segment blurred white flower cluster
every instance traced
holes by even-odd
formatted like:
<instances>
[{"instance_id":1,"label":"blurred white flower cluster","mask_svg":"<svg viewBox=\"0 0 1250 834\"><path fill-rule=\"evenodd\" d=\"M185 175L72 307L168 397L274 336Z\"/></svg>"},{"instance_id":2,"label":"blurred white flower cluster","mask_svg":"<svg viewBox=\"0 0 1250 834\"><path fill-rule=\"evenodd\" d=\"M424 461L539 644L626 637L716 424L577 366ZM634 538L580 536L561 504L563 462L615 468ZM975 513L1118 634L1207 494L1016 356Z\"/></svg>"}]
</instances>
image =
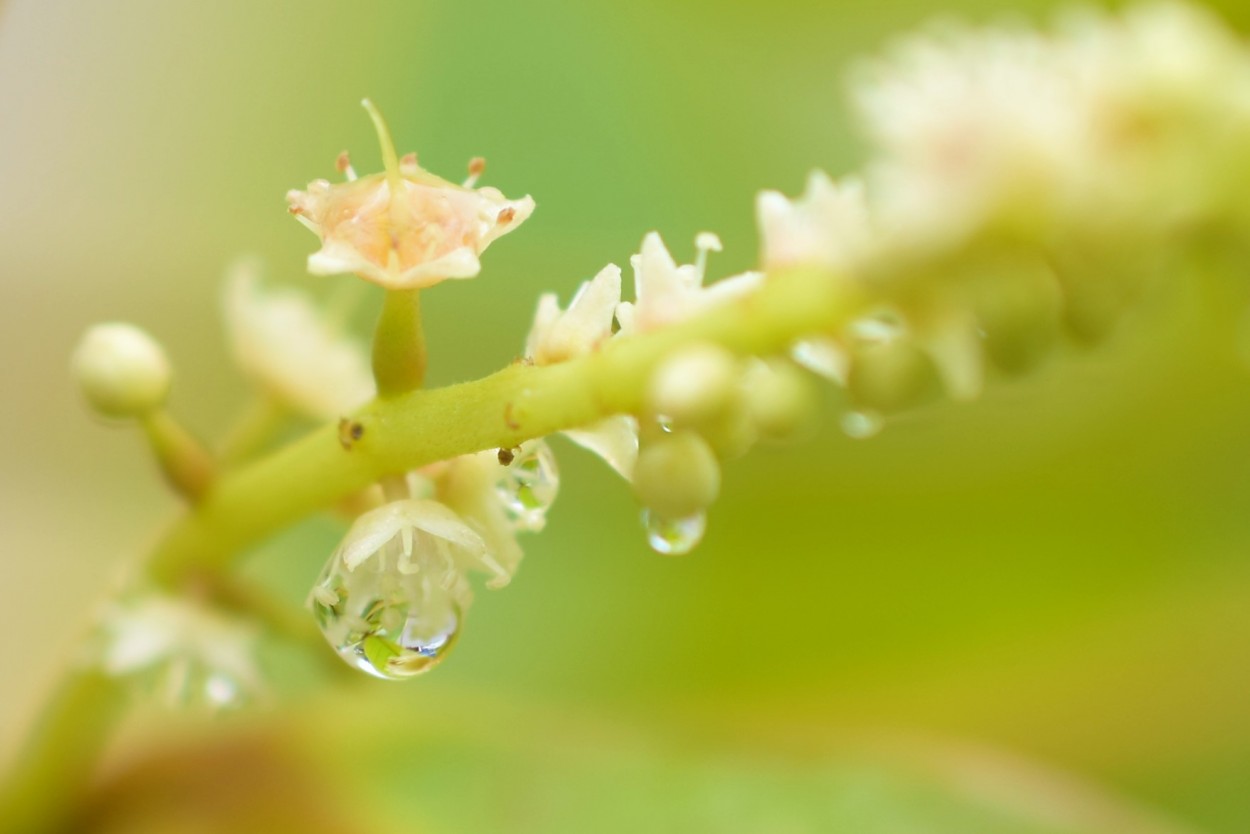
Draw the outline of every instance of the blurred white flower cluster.
<instances>
[{"instance_id":1,"label":"blurred white flower cluster","mask_svg":"<svg viewBox=\"0 0 1250 834\"><path fill-rule=\"evenodd\" d=\"M861 286L877 306L866 318L798 345L795 357L847 386L852 400L868 415L912 404L942 384L949 395L962 399L977 395L989 364L1012 373L1037 363L1063 332L1083 341L1103 337L1127 302L1173 255L1187 234L1245 224L1250 168L1250 50L1210 12L1196 6L1166 1L1132 8L1117 16L1089 10L1067 13L1050 35L1010 26L977 29L948 24L899 42L880 59L862 64L853 76L852 97L872 149L864 172L835 184L818 172L795 202L768 191L758 204L766 269L773 270L801 264L826 266Z\"/></svg>"}]
</instances>

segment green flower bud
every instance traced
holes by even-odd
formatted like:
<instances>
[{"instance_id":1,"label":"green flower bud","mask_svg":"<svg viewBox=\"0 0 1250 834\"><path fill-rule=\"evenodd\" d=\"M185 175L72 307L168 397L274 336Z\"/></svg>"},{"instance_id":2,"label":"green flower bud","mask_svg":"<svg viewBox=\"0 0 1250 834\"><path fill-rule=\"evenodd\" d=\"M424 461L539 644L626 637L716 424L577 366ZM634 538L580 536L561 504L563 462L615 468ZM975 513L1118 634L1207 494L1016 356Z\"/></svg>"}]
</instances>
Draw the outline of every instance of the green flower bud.
<instances>
[{"instance_id":1,"label":"green flower bud","mask_svg":"<svg viewBox=\"0 0 1250 834\"><path fill-rule=\"evenodd\" d=\"M936 392L936 374L931 360L909 337L899 336L884 340L853 346L847 382L847 388L852 398L859 406L884 412L895 411L917 405Z\"/></svg>"},{"instance_id":2,"label":"green flower bud","mask_svg":"<svg viewBox=\"0 0 1250 834\"><path fill-rule=\"evenodd\" d=\"M735 402L714 419L700 427L700 434L720 460L732 460L744 456L757 442L759 435L741 392Z\"/></svg>"},{"instance_id":3,"label":"green flower bud","mask_svg":"<svg viewBox=\"0 0 1250 834\"><path fill-rule=\"evenodd\" d=\"M634 492L641 503L663 519L686 519L708 507L718 495L720 484L720 468L716 456L703 438L692 432L679 432L662 436L641 448L633 477Z\"/></svg>"},{"instance_id":4,"label":"green flower bud","mask_svg":"<svg viewBox=\"0 0 1250 834\"><path fill-rule=\"evenodd\" d=\"M738 360L727 350L714 344L695 346L682 350L663 362L653 374L648 391L648 404L653 414L664 416L679 426L700 426L716 418L731 406L736 397L740 372Z\"/></svg>"},{"instance_id":5,"label":"green flower bud","mask_svg":"<svg viewBox=\"0 0 1250 834\"><path fill-rule=\"evenodd\" d=\"M786 440L800 435L812 425L816 409L816 391L808 375L790 362L776 360L753 363L744 381L746 411L753 426L761 437L773 440Z\"/></svg>"},{"instance_id":6,"label":"green flower bud","mask_svg":"<svg viewBox=\"0 0 1250 834\"><path fill-rule=\"evenodd\" d=\"M97 324L88 329L78 344L71 361L72 373L92 408L101 415L116 418L137 418L150 414L163 406L169 391L172 373L170 364L160 344L140 328L124 323Z\"/></svg>"},{"instance_id":7,"label":"green flower bud","mask_svg":"<svg viewBox=\"0 0 1250 834\"><path fill-rule=\"evenodd\" d=\"M1040 260L1012 260L1005 263L977 287L974 313L984 334L984 347L987 357L999 368L1010 373L1022 372L1037 366L1053 345L1060 331L1062 299L1057 281L1052 271Z\"/></svg>"}]
</instances>

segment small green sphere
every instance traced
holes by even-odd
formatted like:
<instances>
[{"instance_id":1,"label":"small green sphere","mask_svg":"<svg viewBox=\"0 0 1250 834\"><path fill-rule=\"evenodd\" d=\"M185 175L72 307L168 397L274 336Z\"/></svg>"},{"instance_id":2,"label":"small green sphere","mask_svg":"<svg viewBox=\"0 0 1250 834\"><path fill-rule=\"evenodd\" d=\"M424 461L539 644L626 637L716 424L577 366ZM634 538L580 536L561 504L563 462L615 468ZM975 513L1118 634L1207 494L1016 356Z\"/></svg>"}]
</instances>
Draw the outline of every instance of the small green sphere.
<instances>
[{"instance_id":1,"label":"small green sphere","mask_svg":"<svg viewBox=\"0 0 1250 834\"><path fill-rule=\"evenodd\" d=\"M687 518L707 508L718 496L720 484L720 466L715 454L703 438L692 432L679 432L658 438L642 447L633 475L633 486L635 494L641 503L662 518L669 519Z\"/></svg>"}]
</instances>

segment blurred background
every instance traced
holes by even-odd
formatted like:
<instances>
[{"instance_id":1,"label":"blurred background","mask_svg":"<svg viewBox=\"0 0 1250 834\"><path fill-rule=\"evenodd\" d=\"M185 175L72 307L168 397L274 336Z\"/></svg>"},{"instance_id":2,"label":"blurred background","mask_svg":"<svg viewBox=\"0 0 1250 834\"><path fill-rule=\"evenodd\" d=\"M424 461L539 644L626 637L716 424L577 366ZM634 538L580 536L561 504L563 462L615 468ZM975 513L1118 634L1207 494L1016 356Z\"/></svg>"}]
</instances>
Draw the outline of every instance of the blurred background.
<instances>
[{"instance_id":1,"label":"blurred background","mask_svg":"<svg viewBox=\"0 0 1250 834\"><path fill-rule=\"evenodd\" d=\"M259 830L354 830L365 819L412 831L1250 831L1250 373L1236 351L1246 290L1181 279L1150 296L1101 346L1064 352L1028 378L999 381L976 403L937 405L898 419L866 442L842 436L833 402L812 441L729 464L705 543L689 557L667 560L648 551L627 486L598 461L566 444L559 448L565 491L508 590L481 593L454 657L418 682L326 688L296 658L273 659L281 702L206 724L144 708L111 752L101 802L119 830L249 830L238 819L261 819ZM726 243L710 274L727 275L755 265L754 194L764 187L797 193L809 168L843 174L863 160L843 91L850 63L932 16L1045 21L1052 3L975 0L822 3L807 0L592 3L573 1L206 2L9 0L0 9L0 340L5 422L0 437L0 750L11 756L118 565L138 559L179 509L160 483L136 433L102 427L87 416L66 376L67 358L79 333L95 320L134 320L163 340L178 369L173 409L203 436L218 437L249 396L229 362L218 315L221 270L241 252L263 256L275 278L298 280L316 239L286 215L283 193L332 172L336 153L349 148L359 171L379 168L375 141L358 99L371 95L386 113L401 151L417 148L424 166L454 179L475 154L489 159L485 182L539 203L525 229L492 247L479 280L447 284L424 299L434 385L485 375L518 355L540 291L568 293L609 261L624 265L647 231L658 228L679 258L691 257L695 232L714 229ZM268 543L249 560L246 572L298 604L343 528L318 518ZM1250 5L1228 0L1220 11L1235 27L1250 26Z\"/></svg>"}]
</instances>

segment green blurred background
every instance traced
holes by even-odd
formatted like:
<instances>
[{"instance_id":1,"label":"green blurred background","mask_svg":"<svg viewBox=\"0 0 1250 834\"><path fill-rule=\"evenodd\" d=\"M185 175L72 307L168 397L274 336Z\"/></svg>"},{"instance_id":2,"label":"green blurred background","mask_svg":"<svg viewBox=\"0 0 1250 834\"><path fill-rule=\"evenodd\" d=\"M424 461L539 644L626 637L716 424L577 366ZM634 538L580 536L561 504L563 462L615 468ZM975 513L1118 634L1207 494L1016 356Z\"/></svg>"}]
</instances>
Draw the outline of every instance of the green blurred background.
<instances>
[{"instance_id":1,"label":"green blurred background","mask_svg":"<svg viewBox=\"0 0 1250 834\"><path fill-rule=\"evenodd\" d=\"M510 589L481 593L455 657L424 680L303 696L313 680L293 663L280 687L298 708L213 725L224 738L279 726L324 781L349 776L347 804L437 830L911 831L1250 830L1250 377L1236 350L1245 290L1192 275L1156 292L1099 348L1067 351L1030 378L998 382L978 403L936 406L898 420L876 439L855 442L840 435L832 394L817 438L793 449L758 451L729 467L705 544L685 560L648 552L627 487L594 458L561 445L565 491ZM361 171L377 167L376 145L358 99L369 94L384 108L401 149L418 148L424 166L454 178L473 154L489 159L486 182L539 203L524 229L491 249L479 280L446 284L425 299L434 385L483 375L518 354L539 291L569 291L609 261L624 265L646 231L658 228L680 258L691 256L696 231L715 229L727 244L710 271L727 275L755 264L754 194L765 187L796 193L813 166L843 174L864 158L844 104L846 67L934 14L1043 20L1050 3L892 0L871 3L506 0L353 3L10 0L0 12L0 362L4 370L5 429L0 435L0 589L0 744L10 753L67 656L98 594L176 512L135 435L94 425L67 382L66 360L80 331L94 320L132 319L163 339L179 370L173 406L197 432L216 437L249 396L227 359L217 311L221 268L242 251L263 255L276 277L298 279L315 239L285 215L284 191L333 172L335 154L347 147ZM267 544L247 570L298 603L342 529L320 519ZM140 730L113 755L122 773L152 745ZM1250 6L1230 0L1221 11L1237 26L1250 25Z\"/></svg>"}]
</instances>

